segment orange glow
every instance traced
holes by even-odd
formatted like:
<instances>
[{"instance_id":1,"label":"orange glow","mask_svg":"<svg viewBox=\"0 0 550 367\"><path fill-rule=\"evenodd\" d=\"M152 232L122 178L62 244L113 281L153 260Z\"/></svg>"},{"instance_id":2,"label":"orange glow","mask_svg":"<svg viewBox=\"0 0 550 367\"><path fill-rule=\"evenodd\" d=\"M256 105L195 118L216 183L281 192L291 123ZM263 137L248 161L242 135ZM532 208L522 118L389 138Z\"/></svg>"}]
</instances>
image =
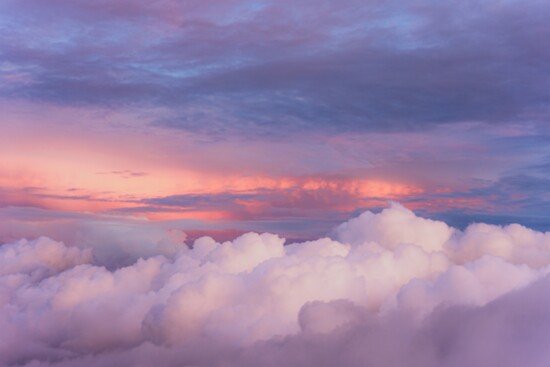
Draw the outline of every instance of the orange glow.
<instances>
[{"instance_id":1,"label":"orange glow","mask_svg":"<svg viewBox=\"0 0 550 367\"><path fill-rule=\"evenodd\" d=\"M7 129L2 141L2 153L0 157L0 186L4 191L4 204L29 206L73 212L113 213L144 217L153 220L193 219L219 220L260 217L274 207L284 210L325 210L350 211L366 205L373 200L398 200L417 195L426 191L421 187L407 183L368 178L268 176L260 173L243 175L221 171L215 167L208 169L173 159L163 140L165 136L152 145L150 136L103 135L91 132L84 137L81 131L67 131L61 134L38 128L32 135L24 129ZM150 205L144 203L149 199L191 194L208 196L220 194L229 195L229 202L202 208L200 203L188 208L160 204ZM242 194L259 195L241 199Z\"/></svg>"},{"instance_id":2,"label":"orange glow","mask_svg":"<svg viewBox=\"0 0 550 367\"><path fill-rule=\"evenodd\" d=\"M212 195L224 193L231 194L258 193L262 191L279 192L281 197L286 197L289 205L293 203L302 204L304 199L297 195L312 193L329 208L339 210L351 210L365 198L398 199L423 192L423 188L401 183L364 179L345 179L285 177L260 177L223 176L213 173L207 174L174 167L149 169L146 173L136 170L136 174L120 174L120 172L132 172L127 165L123 166L111 161L106 166L101 159L92 155L79 154L79 162L60 157L76 153L58 151L47 156L13 156L8 160L0 158L0 168L3 174L0 178L0 186L16 191L19 200L33 206L67 211L100 212L122 208L139 207L141 200L165 196L192 194ZM151 220L159 220L191 218L209 220L226 219L235 215L222 211L184 211L179 212L169 207L170 211L148 212L142 214ZM236 199L235 203L250 213L260 213L271 203L254 200L243 200ZM357 202L337 202L332 196L345 195L357 198ZM20 189L29 188L27 192Z\"/></svg>"},{"instance_id":3,"label":"orange glow","mask_svg":"<svg viewBox=\"0 0 550 367\"><path fill-rule=\"evenodd\" d=\"M224 220L235 219L233 214L221 211L191 211L185 212L181 211L176 211L174 212L156 212L148 213L144 215L147 219L152 220L170 220L189 219L209 221Z\"/></svg>"}]
</instances>

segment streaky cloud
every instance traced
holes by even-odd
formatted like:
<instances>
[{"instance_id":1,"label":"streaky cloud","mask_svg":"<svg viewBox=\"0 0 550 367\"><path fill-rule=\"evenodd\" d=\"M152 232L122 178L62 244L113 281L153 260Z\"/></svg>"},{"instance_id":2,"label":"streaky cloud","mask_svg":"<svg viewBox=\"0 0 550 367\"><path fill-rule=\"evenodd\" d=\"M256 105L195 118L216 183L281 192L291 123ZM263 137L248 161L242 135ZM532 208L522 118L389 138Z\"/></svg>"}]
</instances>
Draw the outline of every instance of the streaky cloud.
<instances>
[{"instance_id":1,"label":"streaky cloud","mask_svg":"<svg viewBox=\"0 0 550 367\"><path fill-rule=\"evenodd\" d=\"M144 4L139 1L96 1L93 6L84 1L54 1L45 6L40 0L3 1L0 23L4 36L0 37L0 57L5 64L0 93L2 97L44 102L65 106L138 107L164 107L168 111L154 120L157 126L181 129L219 138L229 135L286 136L306 132L313 128L323 131L422 131L437 125L468 121L480 121L496 124L513 121L543 121L548 117L549 82L548 63L550 59L545 42L550 32L545 16L550 10L547 1L493 1L465 3L457 0L434 4L426 0L381 2L349 0L319 4L307 0L299 1L157 1Z\"/></svg>"}]
</instances>

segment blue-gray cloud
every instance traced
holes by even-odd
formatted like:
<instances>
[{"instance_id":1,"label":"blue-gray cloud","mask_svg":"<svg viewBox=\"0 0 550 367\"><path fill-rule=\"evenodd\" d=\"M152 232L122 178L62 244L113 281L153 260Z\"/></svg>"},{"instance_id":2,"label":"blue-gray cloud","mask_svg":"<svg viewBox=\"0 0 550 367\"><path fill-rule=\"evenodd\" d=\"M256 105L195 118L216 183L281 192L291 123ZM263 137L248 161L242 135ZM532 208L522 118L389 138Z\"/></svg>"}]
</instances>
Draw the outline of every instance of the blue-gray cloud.
<instances>
[{"instance_id":1,"label":"blue-gray cloud","mask_svg":"<svg viewBox=\"0 0 550 367\"><path fill-rule=\"evenodd\" d=\"M435 124L474 120L488 122L545 120L548 115L547 103L550 98L550 53L544 42L550 35L547 17L550 13L550 4L544 1L472 2L454 1L436 3L420 0L410 2L376 1L311 2L235 1L216 3L160 1L143 4L137 1L95 2L93 6L83 1L52 1L47 6L36 0L5 1L0 18L0 56L6 81L1 90L2 96L36 100L65 105L91 105L104 107L161 106L166 108L164 115L155 117L156 125L217 135L230 134L286 134L313 128L326 131L420 130Z\"/></svg>"}]
</instances>

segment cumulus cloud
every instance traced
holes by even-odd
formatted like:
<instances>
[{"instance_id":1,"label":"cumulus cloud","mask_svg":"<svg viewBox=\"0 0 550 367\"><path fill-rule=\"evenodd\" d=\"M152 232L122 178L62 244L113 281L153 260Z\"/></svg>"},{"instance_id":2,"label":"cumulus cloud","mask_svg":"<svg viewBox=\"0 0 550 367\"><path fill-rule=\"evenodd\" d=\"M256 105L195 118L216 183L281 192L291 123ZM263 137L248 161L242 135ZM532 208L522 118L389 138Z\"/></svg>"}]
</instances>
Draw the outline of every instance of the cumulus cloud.
<instances>
[{"instance_id":1,"label":"cumulus cloud","mask_svg":"<svg viewBox=\"0 0 550 367\"><path fill-rule=\"evenodd\" d=\"M518 225L502 227L476 223L461 231L444 223L421 218L397 203L378 214L367 212L337 227L333 237L300 243L289 243L275 234L249 233L221 244L208 237L197 239L192 245L140 259L130 265L107 269L93 256L96 249L68 246L47 238L9 243L0 246L0 365L49 366L185 366L333 366L461 366L465 365L542 366L550 359L547 344L550 339L550 312L547 307L550 293L550 233L540 233Z\"/></svg>"}]
</instances>

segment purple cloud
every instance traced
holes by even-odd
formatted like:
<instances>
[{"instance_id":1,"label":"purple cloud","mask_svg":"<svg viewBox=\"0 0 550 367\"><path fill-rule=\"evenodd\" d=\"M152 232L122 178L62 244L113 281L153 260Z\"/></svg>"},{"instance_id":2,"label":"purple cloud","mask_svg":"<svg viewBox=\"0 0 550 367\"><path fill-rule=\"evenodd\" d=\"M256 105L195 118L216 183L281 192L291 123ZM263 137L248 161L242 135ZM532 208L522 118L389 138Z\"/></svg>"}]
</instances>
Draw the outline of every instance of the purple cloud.
<instances>
[{"instance_id":1,"label":"purple cloud","mask_svg":"<svg viewBox=\"0 0 550 367\"><path fill-rule=\"evenodd\" d=\"M435 124L476 120L492 123L546 119L550 85L548 67L550 55L543 43L550 34L545 15L550 9L545 1L469 4L457 1L434 4L419 0L405 4L394 2L361 2L355 1L315 3L304 1L290 4L268 1L197 2L160 1L146 4L137 1L95 2L93 6L86 2L54 1L45 6L40 1L5 1L0 19L4 32L0 56L9 67L28 76L30 83L8 82L1 93L6 97L40 100L63 105L92 105L106 107L133 106L166 107L165 115L157 117L157 125L222 136L226 134L286 134L306 131L313 127L322 131L406 131L426 128Z\"/></svg>"}]
</instances>

